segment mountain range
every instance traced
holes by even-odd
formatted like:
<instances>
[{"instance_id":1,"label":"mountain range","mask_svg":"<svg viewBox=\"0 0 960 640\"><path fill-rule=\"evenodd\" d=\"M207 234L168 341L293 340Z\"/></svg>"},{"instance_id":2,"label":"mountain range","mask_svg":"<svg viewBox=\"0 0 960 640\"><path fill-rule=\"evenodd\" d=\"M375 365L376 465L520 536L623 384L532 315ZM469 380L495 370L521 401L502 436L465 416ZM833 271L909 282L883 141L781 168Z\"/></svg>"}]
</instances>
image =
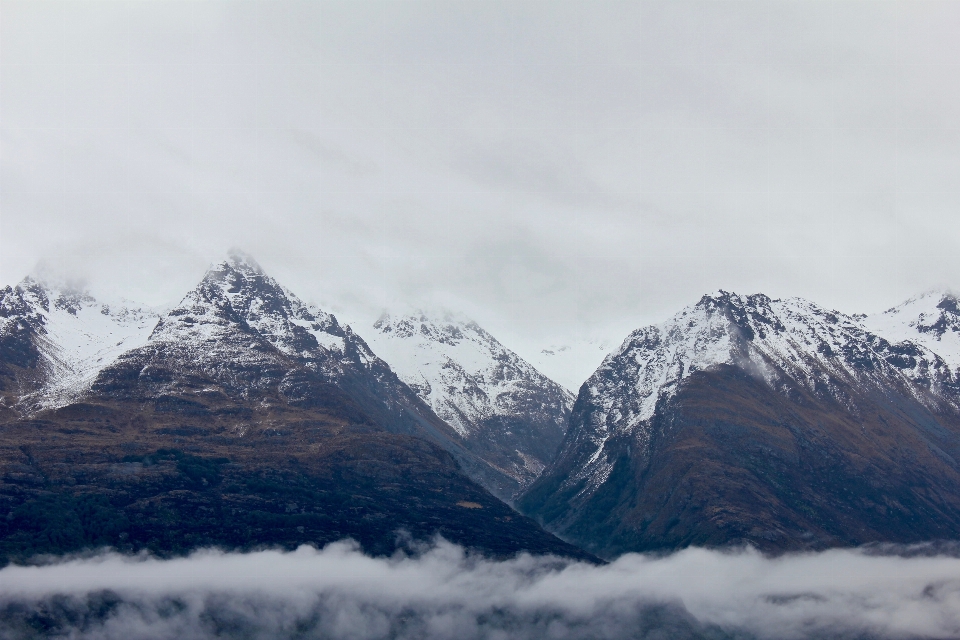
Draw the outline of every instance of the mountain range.
<instances>
[{"instance_id":1,"label":"mountain range","mask_svg":"<svg viewBox=\"0 0 960 640\"><path fill-rule=\"evenodd\" d=\"M284 288L249 257L235 252L208 272L178 303L164 310L102 303L84 290L31 277L0 291L0 509L0 554L7 560L101 546L166 554L208 545L236 548L327 542L350 536L372 553L390 553L407 540L441 536L488 553L508 555L523 551L590 558L690 546L752 545L771 552L956 538L960 529L960 307L953 293L928 292L880 314L848 315L802 300L715 291L661 324L638 328L608 355L574 395L469 319L448 311L387 314L358 332Z\"/></svg>"},{"instance_id":2,"label":"mountain range","mask_svg":"<svg viewBox=\"0 0 960 640\"><path fill-rule=\"evenodd\" d=\"M465 444L462 434L438 417L349 327L341 326L335 317L305 304L271 278L249 257L237 253L210 269L199 284L171 310L158 317L136 310L114 311L81 292L57 290L30 279L0 292L3 418L0 446L0 508L9 515L0 524L0 551L8 558L30 553L70 551L92 545L169 552L212 544L231 547L271 544L321 543L352 536L371 551L388 552L396 547L399 530L421 539L437 535L498 554L530 550L588 557L514 511L484 488L516 482ZM85 350L71 351L72 345L85 341Z\"/></svg>"}]
</instances>

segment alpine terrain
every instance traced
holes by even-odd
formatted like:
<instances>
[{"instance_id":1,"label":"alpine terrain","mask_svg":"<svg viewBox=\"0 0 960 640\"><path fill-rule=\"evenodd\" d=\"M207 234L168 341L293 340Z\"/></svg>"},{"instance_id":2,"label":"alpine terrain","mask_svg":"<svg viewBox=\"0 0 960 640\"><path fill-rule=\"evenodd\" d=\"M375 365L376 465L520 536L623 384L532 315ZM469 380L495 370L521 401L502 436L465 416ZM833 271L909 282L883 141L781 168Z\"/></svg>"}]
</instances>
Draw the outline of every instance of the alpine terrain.
<instances>
[{"instance_id":1,"label":"alpine terrain","mask_svg":"<svg viewBox=\"0 0 960 640\"><path fill-rule=\"evenodd\" d=\"M505 481L489 489L507 501L533 481L553 458L565 431L574 398L571 393L539 372L474 322L448 313L432 316L420 312L399 317L383 316L374 324L369 343L435 413L453 427L469 450L502 472Z\"/></svg>"},{"instance_id":2,"label":"alpine terrain","mask_svg":"<svg viewBox=\"0 0 960 640\"><path fill-rule=\"evenodd\" d=\"M778 300L760 294L745 296L722 291L706 296L666 322L633 331L582 386L559 455L519 501L519 507L568 540L607 558L623 552L701 545L750 544L773 551L862 544L877 541L910 542L956 538L960 530L960 397L956 352L956 300L951 296L922 296L875 318L843 315L798 298Z\"/></svg>"},{"instance_id":3,"label":"alpine terrain","mask_svg":"<svg viewBox=\"0 0 960 640\"><path fill-rule=\"evenodd\" d=\"M17 286L0 289L0 416L66 405L87 391L99 371L114 362L122 353L145 344L160 316L153 310L110 306L99 302L87 293L63 284L48 284L29 277Z\"/></svg>"},{"instance_id":4,"label":"alpine terrain","mask_svg":"<svg viewBox=\"0 0 960 640\"><path fill-rule=\"evenodd\" d=\"M932 290L928 291L882 313L864 317L865 324L871 330L893 342L909 341L921 345L935 352L946 361L954 371L960 366L960 306L960 302L954 293L947 291Z\"/></svg>"},{"instance_id":5,"label":"alpine terrain","mask_svg":"<svg viewBox=\"0 0 960 640\"><path fill-rule=\"evenodd\" d=\"M5 561L38 553L60 553L98 546L169 553L210 545L232 548L328 542L352 536L369 551L389 554L406 536L423 540L439 533L456 542L500 555L528 550L588 557L515 512L475 481L499 480L503 473L464 446L460 433L437 416L350 328L340 325L335 317L303 303L244 255L236 254L214 267L173 309L159 317L146 311L108 308L82 292L60 290L32 279L3 290L0 302L0 381L4 404L0 427L0 555Z\"/></svg>"}]
</instances>

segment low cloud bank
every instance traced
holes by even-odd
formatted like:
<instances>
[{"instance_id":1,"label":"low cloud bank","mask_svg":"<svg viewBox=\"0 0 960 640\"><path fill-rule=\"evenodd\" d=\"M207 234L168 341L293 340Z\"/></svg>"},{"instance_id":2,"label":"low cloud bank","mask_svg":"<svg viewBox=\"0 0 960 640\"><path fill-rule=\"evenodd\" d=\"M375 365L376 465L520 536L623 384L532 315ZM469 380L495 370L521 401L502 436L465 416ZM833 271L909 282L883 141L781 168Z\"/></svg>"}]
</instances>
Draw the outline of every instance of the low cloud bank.
<instances>
[{"instance_id":1,"label":"low cloud bank","mask_svg":"<svg viewBox=\"0 0 960 640\"><path fill-rule=\"evenodd\" d=\"M304 546L293 552L267 551L241 554L201 551L183 559L162 560L109 553L39 566L8 566L0 571L0 638L31 637L38 634L76 638L340 638L356 640L387 638L435 639L578 638L960 638L960 557L923 548L829 551L770 559L750 550L734 553L690 549L663 557L629 554L604 567L552 558L524 556L499 562L467 554L455 545L440 541L419 553L388 558L368 558L350 543L338 543L319 550Z\"/></svg>"}]
</instances>

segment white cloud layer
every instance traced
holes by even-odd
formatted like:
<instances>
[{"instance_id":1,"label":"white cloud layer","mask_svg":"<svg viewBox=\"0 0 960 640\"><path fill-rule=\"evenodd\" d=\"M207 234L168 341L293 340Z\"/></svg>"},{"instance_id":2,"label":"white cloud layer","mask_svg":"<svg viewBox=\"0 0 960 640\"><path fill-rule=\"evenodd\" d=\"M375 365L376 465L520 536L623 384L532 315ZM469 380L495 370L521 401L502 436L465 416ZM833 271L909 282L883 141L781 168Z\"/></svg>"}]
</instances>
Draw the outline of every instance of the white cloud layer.
<instances>
[{"instance_id":1,"label":"white cloud layer","mask_svg":"<svg viewBox=\"0 0 960 640\"><path fill-rule=\"evenodd\" d=\"M604 567L525 555L505 562L470 556L454 545L442 542L413 556L367 558L349 543L337 543L319 551L305 546L294 552L264 551L239 555L201 550L186 558L166 560L105 554L40 566L8 566L0 571L0 632L10 638L47 624L47 631L73 638L349 638L488 639L559 638L954 638L960 635L960 559L952 554L872 555L861 550L841 550L768 558L750 550L731 554L692 548L662 558L629 554Z\"/></svg>"}]
</instances>

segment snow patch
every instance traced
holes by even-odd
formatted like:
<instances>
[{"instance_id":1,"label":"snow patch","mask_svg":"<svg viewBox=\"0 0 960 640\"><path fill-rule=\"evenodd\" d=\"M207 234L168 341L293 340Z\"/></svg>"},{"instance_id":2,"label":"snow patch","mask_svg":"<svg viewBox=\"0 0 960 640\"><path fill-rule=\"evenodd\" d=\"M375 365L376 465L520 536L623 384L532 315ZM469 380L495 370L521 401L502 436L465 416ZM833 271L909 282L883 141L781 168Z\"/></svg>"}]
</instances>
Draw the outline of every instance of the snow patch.
<instances>
[{"instance_id":1,"label":"snow patch","mask_svg":"<svg viewBox=\"0 0 960 640\"><path fill-rule=\"evenodd\" d=\"M481 421L496 415L508 416L522 414L523 408L517 406L516 397L530 385L550 388L554 384L532 366L507 349L473 321L450 313L428 314L422 312L395 318L386 315L376 322L368 341L373 350L388 362L397 375L415 391L433 410L462 436L469 436ZM568 403L572 406L572 395L563 391Z\"/></svg>"}]
</instances>

